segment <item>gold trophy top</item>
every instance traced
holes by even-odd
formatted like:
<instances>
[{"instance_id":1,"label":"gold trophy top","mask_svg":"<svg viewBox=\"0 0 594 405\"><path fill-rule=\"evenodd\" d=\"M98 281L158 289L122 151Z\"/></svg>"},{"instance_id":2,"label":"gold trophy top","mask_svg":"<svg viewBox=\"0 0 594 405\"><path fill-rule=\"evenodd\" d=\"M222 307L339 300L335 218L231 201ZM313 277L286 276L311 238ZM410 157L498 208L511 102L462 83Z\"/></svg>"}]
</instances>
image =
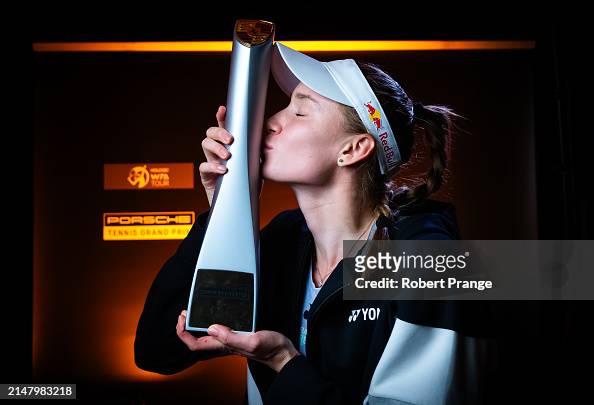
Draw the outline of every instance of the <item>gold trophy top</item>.
<instances>
[{"instance_id":1,"label":"gold trophy top","mask_svg":"<svg viewBox=\"0 0 594 405\"><path fill-rule=\"evenodd\" d=\"M273 35L274 29L274 24L270 22L261 20L237 20L235 28L236 39L243 45L247 47L257 46L265 42Z\"/></svg>"}]
</instances>

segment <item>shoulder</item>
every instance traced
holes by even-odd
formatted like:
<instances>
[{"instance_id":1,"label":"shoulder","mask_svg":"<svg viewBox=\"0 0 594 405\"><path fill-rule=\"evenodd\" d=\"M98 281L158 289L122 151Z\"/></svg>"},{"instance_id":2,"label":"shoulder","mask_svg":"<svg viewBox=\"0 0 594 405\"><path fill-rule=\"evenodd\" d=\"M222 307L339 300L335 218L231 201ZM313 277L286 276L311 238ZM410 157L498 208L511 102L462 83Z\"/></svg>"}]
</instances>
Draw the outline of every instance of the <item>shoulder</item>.
<instances>
[{"instance_id":1,"label":"shoulder","mask_svg":"<svg viewBox=\"0 0 594 405\"><path fill-rule=\"evenodd\" d=\"M390 233L391 239L460 239L460 235L455 207L452 203L439 201L430 199L427 199L410 207L401 209L395 218L389 219L383 217L382 220L390 229Z\"/></svg>"},{"instance_id":2,"label":"shoulder","mask_svg":"<svg viewBox=\"0 0 594 405\"><path fill-rule=\"evenodd\" d=\"M395 301L397 317L407 322L419 325L453 330L467 336L480 337L493 337L495 333L495 309L491 301L471 300L401 300Z\"/></svg>"},{"instance_id":3,"label":"shoulder","mask_svg":"<svg viewBox=\"0 0 594 405\"><path fill-rule=\"evenodd\" d=\"M262 237L273 235L281 232L286 235L297 234L307 229L305 224L306 224L304 216L302 212L298 207L294 209L284 210L273 217L270 221L262 230Z\"/></svg>"}]
</instances>

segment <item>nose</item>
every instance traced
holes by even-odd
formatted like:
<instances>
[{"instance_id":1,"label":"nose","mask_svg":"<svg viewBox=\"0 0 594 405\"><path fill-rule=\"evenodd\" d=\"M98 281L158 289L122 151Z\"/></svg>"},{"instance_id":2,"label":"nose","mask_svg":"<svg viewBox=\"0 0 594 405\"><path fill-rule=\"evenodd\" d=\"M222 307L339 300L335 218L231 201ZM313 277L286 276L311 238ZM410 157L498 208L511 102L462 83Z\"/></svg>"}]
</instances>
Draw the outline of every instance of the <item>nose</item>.
<instances>
[{"instance_id":1,"label":"nose","mask_svg":"<svg viewBox=\"0 0 594 405\"><path fill-rule=\"evenodd\" d=\"M267 141L275 134L279 132L280 132L280 125L274 120L272 119L275 117L272 117L266 121L266 132L264 137L265 141Z\"/></svg>"}]
</instances>

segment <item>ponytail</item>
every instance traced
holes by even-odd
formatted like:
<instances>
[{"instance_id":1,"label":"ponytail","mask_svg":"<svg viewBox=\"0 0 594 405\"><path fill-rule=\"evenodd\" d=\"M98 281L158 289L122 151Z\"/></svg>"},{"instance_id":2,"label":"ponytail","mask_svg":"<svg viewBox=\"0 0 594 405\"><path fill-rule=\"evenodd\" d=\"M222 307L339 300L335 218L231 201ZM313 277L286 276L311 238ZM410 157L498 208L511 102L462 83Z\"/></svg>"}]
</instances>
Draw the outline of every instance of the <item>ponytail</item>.
<instances>
[{"instance_id":1,"label":"ponytail","mask_svg":"<svg viewBox=\"0 0 594 405\"><path fill-rule=\"evenodd\" d=\"M448 169L452 129L453 125L452 120L454 116L458 116L449 107L434 105L426 106L417 101L413 105L413 131L421 130L424 134L424 139L429 151L432 163L426 174L424 181L413 188L400 187L393 191L389 192L389 205L392 211L414 204L426 198L439 190L444 183ZM394 190L394 184L390 178L387 190Z\"/></svg>"}]
</instances>

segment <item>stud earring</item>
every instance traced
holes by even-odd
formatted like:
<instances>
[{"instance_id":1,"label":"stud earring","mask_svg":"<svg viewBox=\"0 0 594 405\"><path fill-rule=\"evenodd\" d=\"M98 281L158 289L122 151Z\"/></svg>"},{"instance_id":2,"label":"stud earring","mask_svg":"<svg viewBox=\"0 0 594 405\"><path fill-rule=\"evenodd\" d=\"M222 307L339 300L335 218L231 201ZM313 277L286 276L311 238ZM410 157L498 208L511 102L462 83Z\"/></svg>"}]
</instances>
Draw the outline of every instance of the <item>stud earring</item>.
<instances>
[{"instance_id":1,"label":"stud earring","mask_svg":"<svg viewBox=\"0 0 594 405\"><path fill-rule=\"evenodd\" d=\"M342 166L343 160L341 157L339 160L338 158L338 165L341 166Z\"/></svg>"}]
</instances>

